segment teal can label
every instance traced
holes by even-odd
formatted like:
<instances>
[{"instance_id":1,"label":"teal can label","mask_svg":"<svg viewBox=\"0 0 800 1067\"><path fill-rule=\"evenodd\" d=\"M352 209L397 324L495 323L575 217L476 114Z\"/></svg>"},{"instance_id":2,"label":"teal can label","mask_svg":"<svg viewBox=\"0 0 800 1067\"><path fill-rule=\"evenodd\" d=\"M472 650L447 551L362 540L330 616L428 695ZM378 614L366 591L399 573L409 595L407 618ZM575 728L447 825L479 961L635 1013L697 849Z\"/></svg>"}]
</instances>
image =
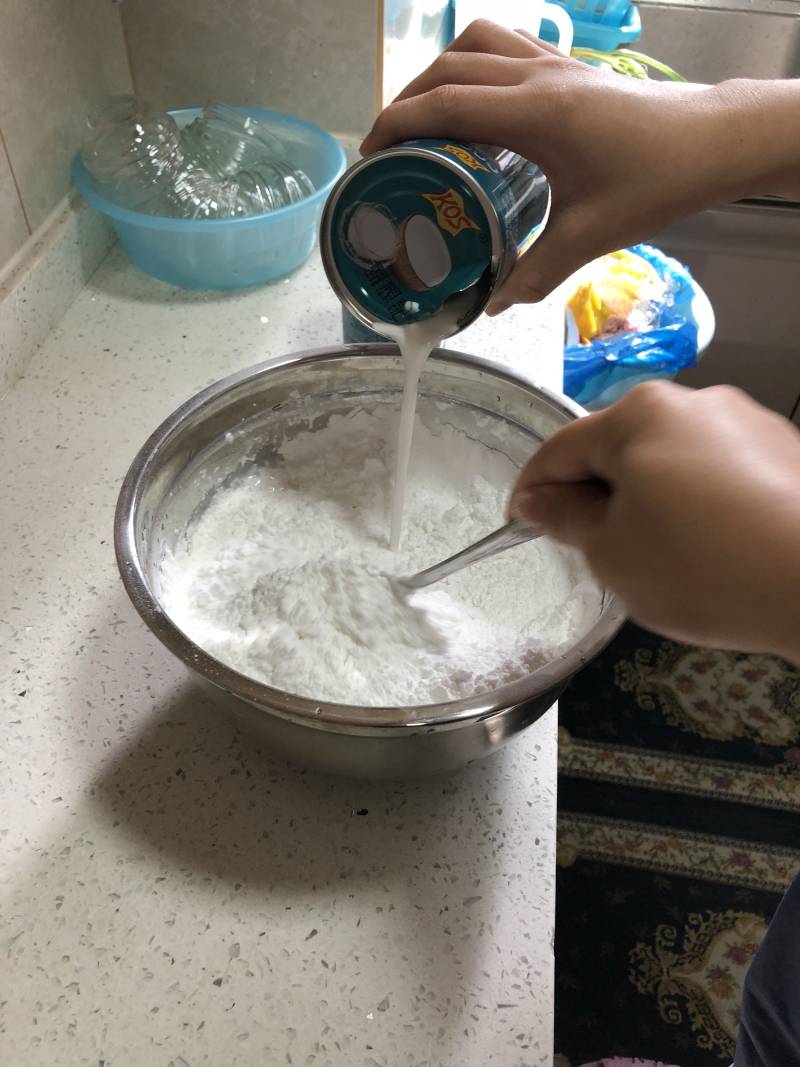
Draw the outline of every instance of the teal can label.
<instances>
[{"instance_id":1,"label":"teal can label","mask_svg":"<svg viewBox=\"0 0 800 1067\"><path fill-rule=\"evenodd\" d=\"M330 196L323 216L321 242L323 259L329 279L348 310L368 327L384 323L404 325L438 314L448 298L474 288L477 303L465 315L469 322L476 318L521 253L535 241L547 222L551 194L545 176L536 165L509 151L494 147L428 139L408 142L360 161L342 177Z\"/></svg>"}]
</instances>

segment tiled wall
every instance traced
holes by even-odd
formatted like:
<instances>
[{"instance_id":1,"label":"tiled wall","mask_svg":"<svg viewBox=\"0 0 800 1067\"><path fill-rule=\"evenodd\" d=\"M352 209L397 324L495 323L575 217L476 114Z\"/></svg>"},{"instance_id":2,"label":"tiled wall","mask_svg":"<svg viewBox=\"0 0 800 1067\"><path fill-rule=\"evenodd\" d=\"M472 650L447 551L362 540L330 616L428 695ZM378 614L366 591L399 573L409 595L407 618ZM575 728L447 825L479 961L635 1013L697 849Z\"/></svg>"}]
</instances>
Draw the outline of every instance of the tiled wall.
<instances>
[{"instance_id":1,"label":"tiled wall","mask_svg":"<svg viewBox=\"0 0 800 1067\"><path fill-rule=\"evenodd\" d=\"M69 189L69 164L79 144L86 112L93 102L105 94L135 91L159 105L179 106L217 99L234 104L256 103L288 111L342 133L365 133L374 117L377 98L377 30L380 0L242 0L229 4L216 0L124 0L118 7L109 0L0 0L0 271Z\"/></svg>"},{"instance_id":2,"label":"tiled wall","mask_svg":"<svg viewBox=\"0 0 800 1067\"><path fill-rule=\"evenodd\" d=\"M122 11L137 89L159 105L192 106L216 99L235 105L258 104L293 113L339 133L366 133L376 112L377 25L380 6L378 0L238 0L234 4L213 0L124 0Z\"/></svg>"},{"instance_id":3,"label":"tiled wall","mask_svg":"<svg viewBox=\"0 0 800 1067\"><path fill-rule=\"evenodd\" d=\"M0 269L49 214L69 187L69 164L79 142L86 111L96 98L108 93L130 91L131 79L119 12L109 0L0 0Z\"/></svg>"}]
</instances>

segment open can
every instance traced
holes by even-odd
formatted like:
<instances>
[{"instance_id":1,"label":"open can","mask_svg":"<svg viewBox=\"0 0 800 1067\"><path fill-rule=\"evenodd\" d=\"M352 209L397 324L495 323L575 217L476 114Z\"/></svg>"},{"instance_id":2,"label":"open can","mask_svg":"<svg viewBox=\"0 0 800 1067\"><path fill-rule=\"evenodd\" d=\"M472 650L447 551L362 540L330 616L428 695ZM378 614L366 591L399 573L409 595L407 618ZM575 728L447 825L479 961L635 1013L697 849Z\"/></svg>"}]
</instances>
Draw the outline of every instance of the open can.
<instances>
[{"instance_id":1,"label":"open can","mask_svg":"<svg viewBox=\"0 0 800 1067\"><path fill-rule=\"evenodd\" d=\"M508 150L497 147L426 139L407 142L362 159L345 173L330 193L321 222L321 252L326 274L347 313L363 326L380 334L381 323L402 326L435 316L442 316L442 337L453 335L475 320L510 272L517 259L544 231L550 208L550 187L542 171L533 163Z\"/></svg>"}]
</instances>

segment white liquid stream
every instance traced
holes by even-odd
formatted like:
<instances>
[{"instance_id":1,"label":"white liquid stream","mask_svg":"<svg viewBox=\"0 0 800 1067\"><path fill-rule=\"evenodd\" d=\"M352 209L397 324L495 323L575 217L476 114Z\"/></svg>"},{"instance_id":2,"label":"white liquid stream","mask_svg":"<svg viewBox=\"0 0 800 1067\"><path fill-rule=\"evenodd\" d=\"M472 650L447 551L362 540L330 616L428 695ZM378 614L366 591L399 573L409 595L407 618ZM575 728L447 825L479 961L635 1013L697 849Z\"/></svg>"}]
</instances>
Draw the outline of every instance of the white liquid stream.
<instances>
[{"instance_id":1,"label":"white liquid stream","mask_svg":"<svg viewBox=\"0 0 800 1067\"><path fill-rule=\"evenodd\" d=\"M425 363L431 352L447 337L453 332L454 321L448 316L444 317L440 314L408 325L380 324L380 331L398 344L404 365L405 377L398 432L390 527L390 547L394 552L399 549L402 536L402 527L414 426L419 381ZM462 309L454 306L452 317L456 319Z\"/></svg>"}]
</instances>

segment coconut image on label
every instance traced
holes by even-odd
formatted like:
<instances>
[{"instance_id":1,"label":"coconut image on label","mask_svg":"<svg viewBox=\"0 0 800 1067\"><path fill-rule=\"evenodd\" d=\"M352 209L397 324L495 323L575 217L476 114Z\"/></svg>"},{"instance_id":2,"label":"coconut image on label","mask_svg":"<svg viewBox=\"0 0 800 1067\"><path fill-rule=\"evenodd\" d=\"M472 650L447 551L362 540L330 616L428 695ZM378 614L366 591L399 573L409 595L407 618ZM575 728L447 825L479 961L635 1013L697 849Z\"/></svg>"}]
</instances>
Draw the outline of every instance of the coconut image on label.
<instances>
[{"instance_id":1,"label":"coconut image on label","mask_svg":"<svg viewBox=\"0 0 800 1067\"><path fill-rule=\"evenodd\" d=\"M389 264L395 256L399 241L397 224L385 208L381 205L359 203L354 206L344 219L342 243L350 258L360 266L369 268L378 264Z\"/></svg>"},{"instance_id":2,"label":"coconut image on label","mask_svg":"<svg viewBox=\"0 0 800 1067\"><path fill-rule=\"evenodd\" d=\"M405 219L400 228L399 246L391 264L392 272L409 288L419 292L438 287L448 276L452 268L452 261L445 237L436 222L423 214L414 214Z\"/></svg>"}]
</instances>

